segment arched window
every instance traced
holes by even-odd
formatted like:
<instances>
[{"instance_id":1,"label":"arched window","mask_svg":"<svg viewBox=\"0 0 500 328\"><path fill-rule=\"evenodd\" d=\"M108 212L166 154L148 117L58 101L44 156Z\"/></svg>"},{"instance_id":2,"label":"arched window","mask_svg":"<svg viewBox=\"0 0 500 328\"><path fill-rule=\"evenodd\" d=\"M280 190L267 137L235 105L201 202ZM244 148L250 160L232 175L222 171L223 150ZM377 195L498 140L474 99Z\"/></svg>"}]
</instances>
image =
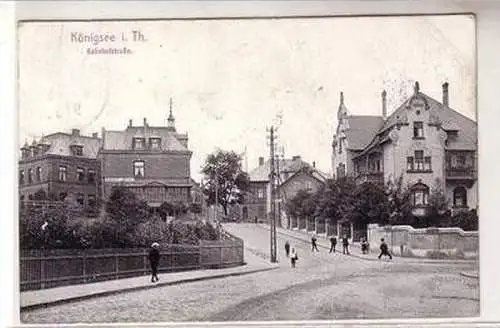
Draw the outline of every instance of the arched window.
<instances>
[{"instance_id":1,"label":"arched window","mask_svg":"<svg viewBox=\"0 0 500 328\"><path fill-rule=\"evenodd\" d=\"M414 185L411 190L412 196L412 202L414 206L424 206L428 204L429 191L429 187L424 184L421 183L417 183L419 184Z\"/></svg>"},{"instance_id":2,"label":"arched window","mask_svg":"<svg viewBox=\"0 0 500 328\"><path fill-rule=\"evenodd\" d=\"M456 187L453 192L453 201L454 207L467 207L467 191L464 187L460 186L458 187Z\"/></svg>"}]
</instances>

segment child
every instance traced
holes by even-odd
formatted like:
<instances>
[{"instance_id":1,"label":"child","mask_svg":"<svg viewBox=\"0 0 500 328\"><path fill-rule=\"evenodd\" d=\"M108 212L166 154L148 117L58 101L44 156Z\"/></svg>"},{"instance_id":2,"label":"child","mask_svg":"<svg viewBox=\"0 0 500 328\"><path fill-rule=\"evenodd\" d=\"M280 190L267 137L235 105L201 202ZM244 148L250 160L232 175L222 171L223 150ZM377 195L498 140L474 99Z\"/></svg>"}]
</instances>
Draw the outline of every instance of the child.
<instances>
[{"instance_id":1,"label":"child","mask_svg":"<svg viewBox=\"0 0 500 328\"><path fill-rule=\"evenodd\" d=\"M312 244L312 251L316 250L317 251L319 252L317 245L317 240L316 236L313 236L311 240Z\"/></svg>"},{"instance_id":2,"label":"child","mask_svg":"<svg viewBox=\"0 0 500 328\"><path fill-rule=\"evenodd\" d=\"M368 252L368 244L366 240L366 239L363 238L361 244L362 253L365 254L369 253Z\"/></svg>"}]
</instances>

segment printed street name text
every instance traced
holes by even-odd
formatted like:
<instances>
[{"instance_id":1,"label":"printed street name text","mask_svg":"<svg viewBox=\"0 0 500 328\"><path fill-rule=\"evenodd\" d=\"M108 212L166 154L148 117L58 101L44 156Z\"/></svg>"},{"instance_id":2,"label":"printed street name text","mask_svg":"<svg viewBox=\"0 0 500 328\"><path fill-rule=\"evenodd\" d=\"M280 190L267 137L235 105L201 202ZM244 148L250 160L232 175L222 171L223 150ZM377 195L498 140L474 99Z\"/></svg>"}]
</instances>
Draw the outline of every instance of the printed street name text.
<instances>
[{"instance_id":1,"label":"printed street name text","mask_svg":"<svg viewBox=\"0 0 500 328\"><path fill-rule=\"evenodd\" d=\"M134 53L131 49L124 45L118 45L118 43L137 42L146 42L147 40L144 34L138 30L133 30L127 33L126 32L118 33L96 33L92 32L88 33L78 32L70 32L70 42L85 45L87 45L86 52L88 55L105 54L118 55Z\"/></svg>"}]
</instances>

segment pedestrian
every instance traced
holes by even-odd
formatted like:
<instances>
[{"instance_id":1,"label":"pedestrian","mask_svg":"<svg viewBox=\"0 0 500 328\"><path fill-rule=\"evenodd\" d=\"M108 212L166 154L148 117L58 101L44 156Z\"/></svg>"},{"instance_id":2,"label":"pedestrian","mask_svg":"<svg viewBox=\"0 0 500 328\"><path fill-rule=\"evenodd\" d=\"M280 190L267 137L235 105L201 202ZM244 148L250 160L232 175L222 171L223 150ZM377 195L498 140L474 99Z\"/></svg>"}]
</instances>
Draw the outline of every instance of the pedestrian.
<instances>
[{"instance_id":1,"label":"pedestrian","mask_svg":"<svg viewBox=\"0 0 500 328\"><path fill-rule=\"evenodd\" d=\"M297 259L298 261L298 257L297 253L296 253L294 248L293 247L290 255L291 263L291 267L294 268L295 268L296 264Z\"/></svg>"},{"instance_id":2,"label":"pedestrian","mask_svg":"<svg viewBox=\"0 0 500 328\"><path fill-rule=\"evenodd\" d=\"M255 223L257 224L258 223L258 219L256 215L255 217Z\"/></svg>"},{"instance_id":3,"label":"pedestrian","mask_svg":"<svg viewBox=\"0 0 500 328\"><path fill-rule=\"evenodd\" d=\"M313 236L311 240L312 244L312 249L313 253L315 249L318 253L319 251L319 250L317 246L317 240L316 236Z\"/></svg>"},{"instance_id":4,"label":"pedestrian","mask_svg":"<svg viewBox=\"0 0 500 328\"><path fill-rule=\"evenodd\" d=\"M378 257L379 260L382 256L382 255L389 256L389 257L392 261L392 255L389 253L387 244L385 242L384 238L381 238L381 242L380 247L381 252Z\"/></svg>"},{"instance_id":5,"label":"pedestrian","mask_svg":"<svg viewBox=\"0 0 500 328\"><path fill-rule=\"evenodd\" d=\"M285 252L287 257L289 257L290 251L290 245L288 241L286 241L284 248L285 246Z\"/></svg>"},{"instance_id":6,"label":"pedestrian","mask_svg":"<svg viewBox=\"0 0 500 328\"><path fill-rule=\"evenodd\" d=\"M361 242L361 246L362 252L363 254L367 254L368 252L368 243L364 237Z\"/></svg>"},{"instance_id":7,"label":"pedestrian","mask_svg":"<svg viewBox=\"0 0 500 328\"><path fill-rule=\"evenodd\" d=\"M351 254L349 252L348 245L349 247L349 242L347 237L344 233L342 240L343 246L343 254L349 254L347 255Z\"/></svg>"},{"instance_id":8,"label":"pedestrian","mask_svg":"<svg viewBox=\"0 0 500 328\"><path fill-rule=\"evenodd\" d=\"M159 279L157 275L158 271L158 267L160 258L159 245L156 241L151 246L151 248L149 252L149 259L152 272L151 282L155 282L159 281Z\"/></svg>"},{"instance_id":9,"label":"pedestrian","mask_svg":"<svg viewBox=\"0 0 500 328\"><path fill-rule=\"evenodd\" d=\"M331 246L330 251L330 253L335 253L335 249L337 242L337 238L335 236L331 236L330 239Z\"/></svg>"}]
</instances>

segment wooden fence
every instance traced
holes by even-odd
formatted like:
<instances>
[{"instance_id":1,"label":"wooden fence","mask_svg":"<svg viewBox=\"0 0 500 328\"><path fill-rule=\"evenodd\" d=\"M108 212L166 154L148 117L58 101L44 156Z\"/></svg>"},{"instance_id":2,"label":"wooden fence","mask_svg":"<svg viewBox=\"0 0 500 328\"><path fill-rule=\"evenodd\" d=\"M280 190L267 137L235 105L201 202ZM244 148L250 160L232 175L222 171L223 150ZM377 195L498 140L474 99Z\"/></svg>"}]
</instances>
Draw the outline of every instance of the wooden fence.
<instances>
[{"instance_id":1,"label":"wooden fence","mask_svg":"<svg viewBox=\"0 0 500 328\"><path fill-rule=\"evenodd\" d=\"M51 250L20 250L20 283L21 291L41 289L68 285L88 283L150 274L150 267L148 257L149 249L136 248L134 249L98 249L76 250L55 249ZM236 266L244 264L243 242L239 239L224 232L224 239L220 241L200 241L200 245L184 245L178 244L162 245L160 252L161 256L159 267L159 273L204 269L215 269Z\"/></svg>"}]
</instances>

